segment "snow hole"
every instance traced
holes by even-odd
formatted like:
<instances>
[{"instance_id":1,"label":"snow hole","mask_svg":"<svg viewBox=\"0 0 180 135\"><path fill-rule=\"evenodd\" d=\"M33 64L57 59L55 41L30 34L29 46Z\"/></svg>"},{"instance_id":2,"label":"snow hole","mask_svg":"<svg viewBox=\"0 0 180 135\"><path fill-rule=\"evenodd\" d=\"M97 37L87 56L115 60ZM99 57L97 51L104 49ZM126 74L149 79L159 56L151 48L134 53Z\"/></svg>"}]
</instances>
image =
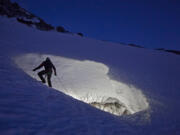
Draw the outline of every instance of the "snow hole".
<instances>
[{"instance_id":1,"label":"snow hole","mask_svg":"<svg viewBox=\"0 0 180 135\"><path fill-rule=\"evenodd\" d=\"M53 88L58 90L77 99L82 101L102 110L119 116L122 115L126 115L133 114L140 111L147 109L149 105L146 98L140 90L134 87L118 81L111 79L108 75L109 67L104 64L93 61L87 60L83 61L57 56L42 54L36 54L31 53L19 56L14 59L16 64L25 72L32 77L38 80L40 80L37 75L38 71L41 71L42 69L38 70L36 73L31 70L36 67L43 61L48 57L49 57L55 66L57 71L57 76L52 76L52 80L51 78Z\"/></svg>"}]
</instances>

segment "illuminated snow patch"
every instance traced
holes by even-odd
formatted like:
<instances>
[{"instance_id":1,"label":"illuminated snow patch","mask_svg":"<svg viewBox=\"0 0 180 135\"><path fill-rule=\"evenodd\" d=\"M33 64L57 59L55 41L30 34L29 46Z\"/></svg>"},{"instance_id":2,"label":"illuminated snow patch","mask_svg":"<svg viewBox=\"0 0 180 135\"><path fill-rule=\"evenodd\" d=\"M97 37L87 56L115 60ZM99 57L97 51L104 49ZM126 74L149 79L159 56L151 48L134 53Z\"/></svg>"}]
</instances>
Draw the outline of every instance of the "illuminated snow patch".
<instances>
[{"instance_id":1,"label":"illuminated snow patch","mask_svg":"<svg viewBox=\"0 0 180 135\"><path fill-rule=\"evenodd\" d=\"M35 79L39 80L39 79L36 73L32 72L32 69L39 65L46 57L50 57L50 58L56 67L57 73L57 77L55 76L52 77L52 84L54 88L64 93L98 108L116 115L131 114L147 109L149 105L145 97L140 90L132 86L130 86L124 83L113 80L108 76L109 68L105 65L101 63L96 62L87 60L83 61L57 56L50 55L30 54L25 55L16 57L14 62L25 72Z\"/></svg>"}]
</instances>

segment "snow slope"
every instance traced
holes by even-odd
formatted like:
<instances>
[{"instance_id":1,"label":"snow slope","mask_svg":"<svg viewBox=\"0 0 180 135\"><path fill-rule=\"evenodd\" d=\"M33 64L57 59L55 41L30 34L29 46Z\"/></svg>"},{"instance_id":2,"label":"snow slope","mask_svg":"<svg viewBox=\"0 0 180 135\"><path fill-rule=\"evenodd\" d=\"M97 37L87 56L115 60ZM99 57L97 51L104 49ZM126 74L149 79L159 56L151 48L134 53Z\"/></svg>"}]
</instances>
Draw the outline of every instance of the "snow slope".
<instances>
[{"instance_id":1,"label":"snow slope","mask_svg":"<svg viewBox=\"0 0 180 135\"><path fill-rule=\"evenodd\" d=\"M176 135L180 134L180 111L179 107L180 99L180 71L180 57L172 54L144 49L135 48L113 43L100 41L83 37L76 36L54 32L45 32L34 29L18 23L13 19L8 19L2 16L0 19L0 77L1 83L0 88L0 134L6 135L17 134L37 134L42 135L51 134L82 134L93 135L97 134L108 135L117 135L121 134L128 135L156 135ZM58 68L58 78L54 77L53 82L54 89L49 88L31 77L37 78L35 73L29 71L34 68L41 61L47 56L49 56ZM104 105L109 96L114 97L129 111L131 115L119 116L115 116L97 109L81 101L85 101L94 105ZM71 97L79 99L77 100Z\"/></svg>"}]
</instances>

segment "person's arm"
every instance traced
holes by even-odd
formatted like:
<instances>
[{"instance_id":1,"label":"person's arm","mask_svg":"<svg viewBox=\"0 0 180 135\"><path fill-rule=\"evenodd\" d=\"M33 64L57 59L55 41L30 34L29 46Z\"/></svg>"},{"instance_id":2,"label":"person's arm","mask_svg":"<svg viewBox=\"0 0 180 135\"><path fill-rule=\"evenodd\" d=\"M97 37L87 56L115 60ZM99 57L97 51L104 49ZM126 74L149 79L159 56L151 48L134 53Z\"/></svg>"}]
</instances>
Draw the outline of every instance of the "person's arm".
<instances>
[{"instance_id":1,"label":"person's arm","mask_svg":"<svg viewBox=\"0 0 180 135\"><path fill-rule=\"evenodd\" d=\"M52 64L52 67L54 71L54 72L55 77L57 75L55 66Z\"/></svg>"},{"instance_id":2,"label":"person's arm","mask_svg":"<svg viewBox=\"0 0 180 135\"><path fill-rule=\"evenodd\" d=\"M33 69L33 71L35 71L40 68L44 65L44 62L42 62L39 66Z\"/></svg>"}]
</instances>

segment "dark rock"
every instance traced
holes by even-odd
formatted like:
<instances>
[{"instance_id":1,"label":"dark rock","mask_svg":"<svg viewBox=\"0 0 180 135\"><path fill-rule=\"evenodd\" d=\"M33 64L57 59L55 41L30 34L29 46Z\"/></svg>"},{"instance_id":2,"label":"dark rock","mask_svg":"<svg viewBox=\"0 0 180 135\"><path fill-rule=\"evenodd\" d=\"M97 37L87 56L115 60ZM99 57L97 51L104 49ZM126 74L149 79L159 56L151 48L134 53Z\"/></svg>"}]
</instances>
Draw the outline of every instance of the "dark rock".
<instances>
[{"instance_id":1,"label":"dark rock","mask_svg":"<svg viewBox=\"0 0 180 135\"><path fill-rule=\"evenodd\" d=\"M54 27L49 24L45 23L41 18L40 21L41 22L35 23L34 23L37 29L42 30L49 31L54 29Z\"/></svg>"},{"instance_id":2,"label":"dark rock","mask_svg":"<svg viewBox=\"0 0 180 135\"><path fill-rule=\"evenodd\" d=\"M81 33L78 33L76 34L82 37L85 36Z\"/></svg>"},{"instance_id":3,"label":"dark rock","mask_svg":"<svg viewBox=\"0 0 180 135\"><path fill-rule=\"evenodd\" d=\"M10 0L0 0L0 14L2 15L6 15L8 17L21 17L19 16L23 17L32 18L33 14L32 16L29 12L29 15L26 10L20 7L16 2L12 3L11 4Z\"/></svg>"},{"instance_id":4,"label":"dark rock","mask_svg":"<svg viewBox=\"0 0 180 135\"><path fill-rule=\"evenodd\" d=\"M16 18L18 22L22 23L28 26L35 26L37 29L47 31L54 30L54 27L52 25L48 24L42 19L29 12L23 8L18 5L19 4L15 2L13 3L9 0L0 0L0 15L1 15L9 17L14 17ZM59 32L63 32L70 33L63 28L64 27L59 26L55 29Z\"/></svg>"},{"instance_id":5,"label":"dark rock","mask_svg":"<svg viewBox=\"0 0 180 135\"><path fill-rule=\"evenodd\" d=\"M157 50L166 50L163 48L156 48L158 49L154 49Z\"/></svg>"},{"instance_id":6,"label":"dark rock","mask_svg":"<svg viewBox=\"0 0 180 135\"><path fill-rule=\"evenodd\" d=\"M177 55L180 55L180 51L174 50L164 50L167 52L173 53Z\"/></svg>"},{"instance_id":7,"label":"dark rock","mask_svg":"<svg viewBox=\"0 0 180 135\"><path fill-rule=\"evenodd\" d=\"M25 24L29 26L32 26L33 22L31 21L26 21L20 18L17 18L17 21L21 23Z\"/></svg>"},{"instance_id":8,"label":"dark rock","mask_svg":"<svg viewBox=\"0 0 180 135\"><path fill-rule=\"evenodd\" d=\"M63 28L65 27L59 26L57 26L56 29L57 32L68 32Z\"/></svg>"},{"instance_id":9,"label":"dark rock","mask_svg":"<svg viewBox=\"0 0 180 135\"><path fill-rule=\"evenodd\" d=\"M140 45L132 44L127 44L130 46L140 48L145 48L141 46Z\"/></svg>"},{"instance_id":10,"label":"dark rock","mask_svg":"<svg viewBox=\"0 0 180 135\"><path fill-rule=\"evenodd\" d=\"M156 48L158 49L154 49L157 50L167 52L172 53L178 55L180 55L180 51L176 50L169 50L162 48Z\"/></svg>"}]
</instances>

